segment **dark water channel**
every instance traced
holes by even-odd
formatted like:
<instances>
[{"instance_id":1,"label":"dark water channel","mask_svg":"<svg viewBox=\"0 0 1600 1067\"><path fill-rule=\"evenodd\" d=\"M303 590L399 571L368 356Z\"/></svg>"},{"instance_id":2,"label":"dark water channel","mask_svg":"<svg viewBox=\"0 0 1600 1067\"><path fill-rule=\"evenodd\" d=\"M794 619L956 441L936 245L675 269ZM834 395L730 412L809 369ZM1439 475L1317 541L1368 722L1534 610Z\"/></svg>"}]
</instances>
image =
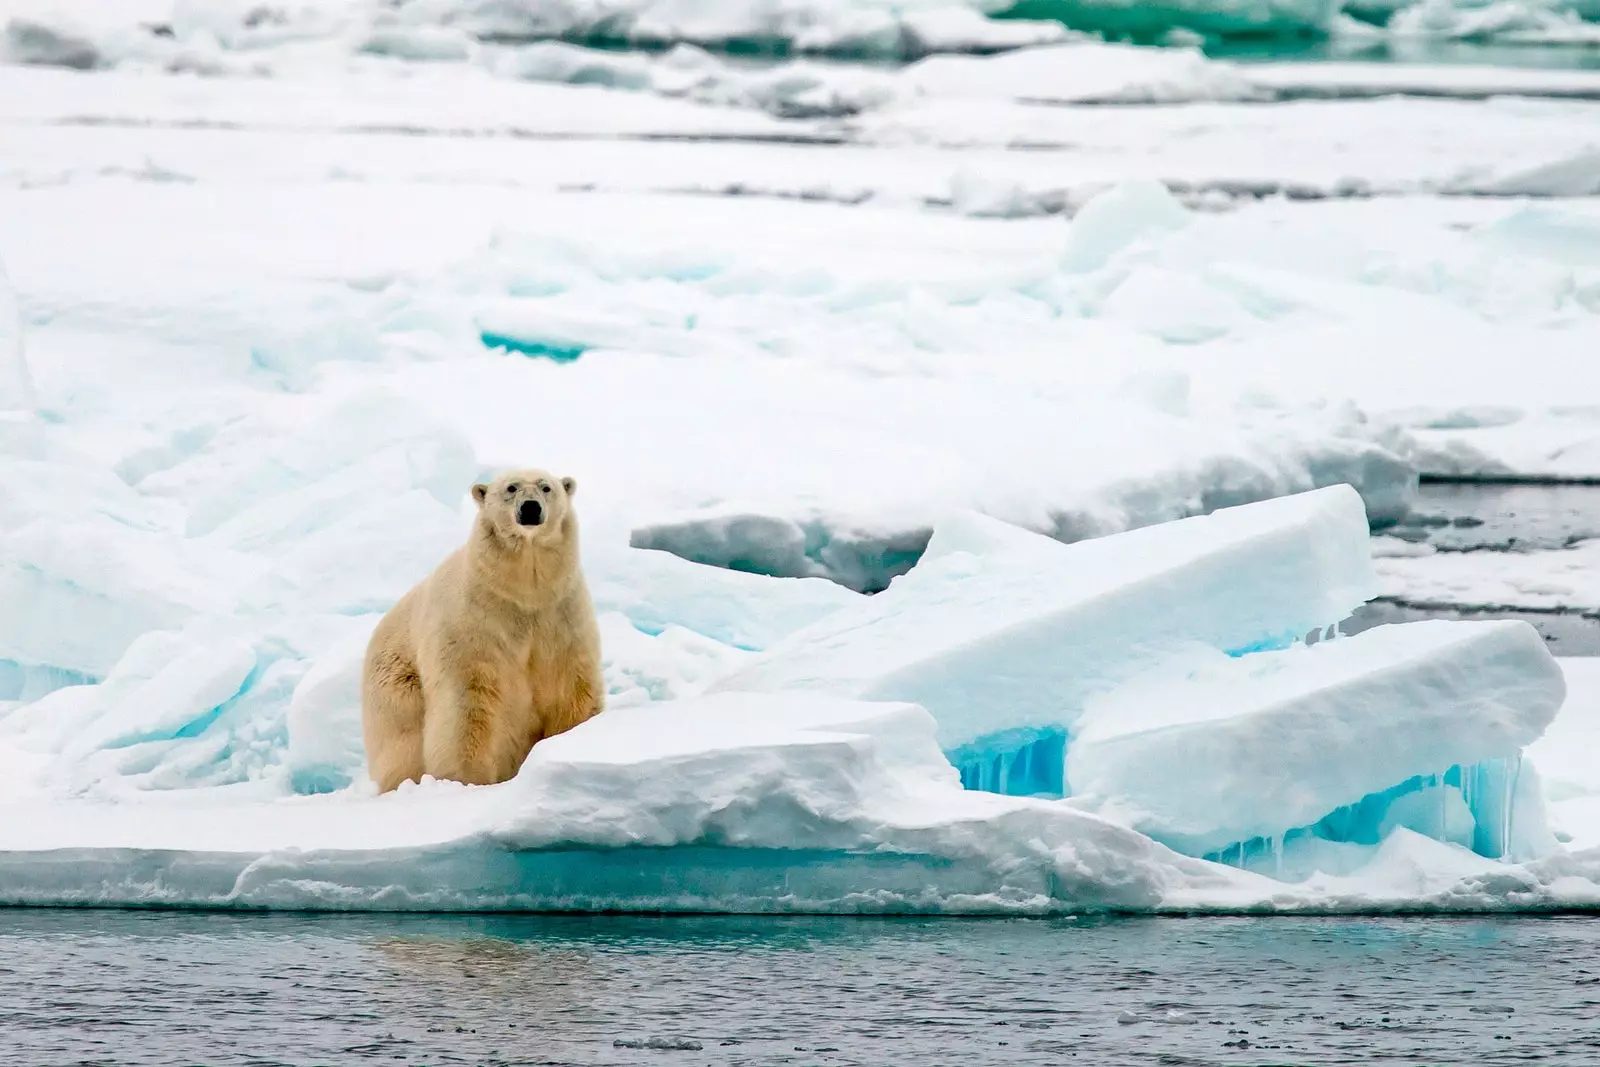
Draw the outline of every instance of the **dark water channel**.
<instances>
[{"instance_id":1,"label":"dark water channel","mask_svg":"<svg viewBox=\"0 0 1600 1067\"><path fill-rule=\"evenodd\" d=\"M1418 506L1405 521L1382 534L1431 545L1440 552L1470 553L1490 575L1512 553L1559 552L1583 541L1600 538L1600 485L1485 484L1470 483L1428 483L1421 486ZM1600 656L1600 572L1594 574L1593 595L1572 604L1521 608L1407 601L1403 598L1384 598L1364 607L1342 628L1350 634L1382 623L1403 622L1426 618L1486 619L1521 618L1537 628L1557 655Z\"/></svg>"}]
</instances>

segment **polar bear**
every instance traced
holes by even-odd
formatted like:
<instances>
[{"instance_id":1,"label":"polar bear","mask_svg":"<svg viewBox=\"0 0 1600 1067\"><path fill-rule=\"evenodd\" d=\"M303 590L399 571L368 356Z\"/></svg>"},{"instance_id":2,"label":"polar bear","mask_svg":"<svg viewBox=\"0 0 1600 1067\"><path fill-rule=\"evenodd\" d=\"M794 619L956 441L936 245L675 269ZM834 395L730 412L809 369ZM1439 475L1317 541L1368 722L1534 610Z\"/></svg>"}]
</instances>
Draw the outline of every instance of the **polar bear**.
<instances>
[{"instance_id":1,"label":"polar bear","mask_svg":"<svg viewBox=\"0 0 1600 1067\"><path fill-rule=\"evenodd\" d=\"M599 634L591 599L580 568L574 480L530 468L506 473L471 488L478 514L468 541L392 607L377 626L367 647L362 682L362 725L369 773L382 793L425 774L470 784L494 784L514 777L535 742L570 729L603 710L604 692Z\"/></svg>"}]
</instances>

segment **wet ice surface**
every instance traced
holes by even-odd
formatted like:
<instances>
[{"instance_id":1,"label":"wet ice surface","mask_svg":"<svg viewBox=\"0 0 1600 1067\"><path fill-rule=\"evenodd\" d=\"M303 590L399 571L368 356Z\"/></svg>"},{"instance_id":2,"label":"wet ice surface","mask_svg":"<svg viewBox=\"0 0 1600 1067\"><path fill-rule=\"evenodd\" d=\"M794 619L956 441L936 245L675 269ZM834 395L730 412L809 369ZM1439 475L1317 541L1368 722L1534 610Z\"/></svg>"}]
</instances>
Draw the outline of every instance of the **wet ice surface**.
<instances>
[{"instance_id":1,"label":"wet ice surface","mask_svg":"<svg viewBox=\"0 0 1600 1067\"><path fill-rule=\"evenodd\" d=\"M762 1064L1235 1064L1594 1063L1600 1056L1600 921L1576 918L1347 920L1243 919L953 922L949 920L325 917L47 911L0 914L0 1063L57 1064Z\"/></svg>"},{"instance_id":2,"label":"wet ice surface","mask_svg":"<svg viewBox=\"0 0 1600 1067\"><path fill-rule=\"evenodd\" d=\"M1393 531L1409 541L1431 544L1442 551L1538 551L1562 548L1580 541L1600 537L1600 485L1463 484L1436 483L1420 485L1417 509Z\"/></svg>"},{"instance_id":3,"label":"wet ice surface","mask_svg":"<svg viewBox=\"0 0 1600 1067\"><path fill-rule=\"evenodd\" d=\"M1395 539L1450 557L1435 562L1448 568L1456 590L1441 596L1437 582L1410 580L1385 588L1386 596L1362 608L1345 630L1353 633L1379 624L1409 622L1427 618L1487 619L1516 617L1534 625L1557 655L1600 656L1600 581L1586 576L1588 563L1569 567L1570 589L1560 574L1542 582L1545 563L1557 569L1578 557L1560 555L1575 550L1589 552L1600 535L1600 485L1422 484L1416 508L1405 521L1384 531L1379 543ZM1535 595L1506 594L1504 578L1515 574ZM1415 565L1423 578L1440 568L1425 561ZM1461 580L1473 571L1482 575L1481 584Z\"/></svg>"}]
</instances>

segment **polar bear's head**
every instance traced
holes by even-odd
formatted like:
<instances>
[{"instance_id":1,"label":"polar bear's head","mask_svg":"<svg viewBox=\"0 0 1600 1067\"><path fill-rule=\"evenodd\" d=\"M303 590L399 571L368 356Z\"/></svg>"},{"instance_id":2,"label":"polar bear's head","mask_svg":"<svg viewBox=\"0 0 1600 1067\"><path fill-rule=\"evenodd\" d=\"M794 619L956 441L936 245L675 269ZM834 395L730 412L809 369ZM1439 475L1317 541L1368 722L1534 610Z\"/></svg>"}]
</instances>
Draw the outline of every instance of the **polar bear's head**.
<instances>
[{"instance_id":1,"label":"polar bear's head","mask_svg":"<svg viewBox=\"0 0 1600 1067\"><path fill-rule=\"evenodd\" d=\"M487 484L481 483L472 486L472 495L478 506L480 521L486 521L500 537L533 540L563 536L569 530L576 484L572 477L558 478L540 469L522 469L503 473Z\"/></svg>"}]
</instances>

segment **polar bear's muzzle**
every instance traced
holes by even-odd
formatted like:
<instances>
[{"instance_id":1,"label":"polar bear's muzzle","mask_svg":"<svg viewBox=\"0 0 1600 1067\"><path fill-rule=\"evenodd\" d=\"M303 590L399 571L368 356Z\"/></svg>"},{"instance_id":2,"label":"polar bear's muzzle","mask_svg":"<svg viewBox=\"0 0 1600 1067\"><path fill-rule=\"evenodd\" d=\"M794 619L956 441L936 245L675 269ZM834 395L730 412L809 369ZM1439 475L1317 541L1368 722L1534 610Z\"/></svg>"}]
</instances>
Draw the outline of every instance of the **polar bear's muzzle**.
<instances>
[{"instance_id":1,"label":"polar bear's muzzle","mask_svg":"<svg viewBox=\"0 0 1600 1067\"><path fill-rule=\"evenodd\" d=\"M517 512L517 521L519 525L526 527L536 527L542 525L545 521L545 510L541 502L537 500L525 500L520 505Z\"/></svg>"}]
</instances>

